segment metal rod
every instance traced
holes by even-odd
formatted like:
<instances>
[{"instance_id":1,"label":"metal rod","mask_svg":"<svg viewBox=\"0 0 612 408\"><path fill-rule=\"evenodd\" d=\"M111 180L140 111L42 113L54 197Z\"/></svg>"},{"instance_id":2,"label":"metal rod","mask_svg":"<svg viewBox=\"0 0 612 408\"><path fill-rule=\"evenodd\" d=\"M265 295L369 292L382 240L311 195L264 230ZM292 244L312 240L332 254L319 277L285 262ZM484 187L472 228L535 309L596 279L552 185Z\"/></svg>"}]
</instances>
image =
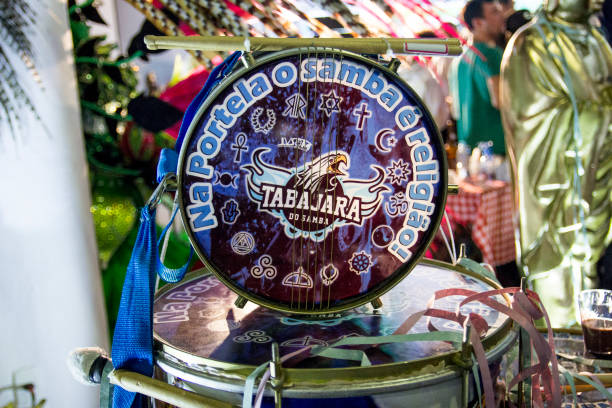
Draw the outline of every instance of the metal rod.
<instances>
[{"instance_id":1,"label":"metal rod","mask_svg":"<svg viewBox=\"0 0 612 408\"><path fill-rule=\"evenodd\" d=\"M247 37L237 36L155 36L149 35L144 38L146 46L151 50L164 49L177 49L211 51L276 51L293 48L327 48L340 49L365 54L385 54L391 51L396 54L420 55L429 56L459 56L462 52L462 46L458 39L371 38L279 38Z\"/></svg>"},{"instance_id":2,"label":"metal rod","mask_svg":"<svg viewBox=\"0 0 612 408\"><path fill-rule=\"evenodd\" d=\"M284 379L284 375L282 370L282 366L280 358L280 354L278 345L275 341L271 346L272 354L272 358L269 365L270 367L270 380L274 393L274 402L275 408L281 408L282 404L282 386Z\"/></svg>"},{"instance_id":3,"label":"metal rod","mask_svg":"<svg viewBox=\"0 0 612 408\"><path fill-rule=\"evenodd\" d=\"M526 365L529 365L531 361L531 344L529 335L525 329L520 328L519 333L519 373L523 371ZM531 383L530 379L526 379L518 383L518 399L517 403L519 408L527 407L531 407L531 391L530 387ZM523 277L520 284L521 291L525 291L527 287L527 279Z\"/></svg>"},{"instance_id":4,"label":"metal rod","mask_svg":"<svg viewBox=\"0 0 612 408\"><path fill-rule=\"evenodd\" d=\"M465 326L463 334L461 354L461 358L466 365L469 366L471 362L471 344L470 339L472 327L469 323ZM469 408L469 368L463 368L462 373L462 396L461 394L462 402L462 408Z\"/></svg>"},{"instance_id":5,"label":"metal rod","mask_svg":"<svg viewBox=\"0 0 612 408\"><path fill-rule=\"evenodd\" d=\"M159 380L126 370L118 369L113 371L108 375L111 383L121 387L128 391L140 393L176 406L184 408L202 408L206 407L215 408L230 408L233 406L229 403L223 402L202 396L197 394L168 384Z\"/></svg>"}]
</instances>

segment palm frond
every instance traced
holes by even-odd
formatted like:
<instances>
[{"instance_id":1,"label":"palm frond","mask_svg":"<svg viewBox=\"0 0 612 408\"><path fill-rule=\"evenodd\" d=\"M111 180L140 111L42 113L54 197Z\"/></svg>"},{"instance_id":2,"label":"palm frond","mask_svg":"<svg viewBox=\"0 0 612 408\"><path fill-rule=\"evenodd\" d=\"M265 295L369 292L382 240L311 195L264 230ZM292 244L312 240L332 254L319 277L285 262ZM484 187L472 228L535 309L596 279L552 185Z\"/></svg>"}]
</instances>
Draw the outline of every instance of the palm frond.
<instances>
[{"instance_id":1,"label":"palm frond","mask_svg":"<svg viewBox=\"0 0 612 408\"><path fill-rule=\"evenodd\" d=\"M0 119L7 122L14 137L18 132L24 108L38 116L34 106L19 80L18 74L24 68L38 84L42 86L39 74L35 66L31 38L31 30L34 26L36 15L27 0L0 0ZM20 67L18 61L23 65Z\"/></svg>"}]
</instances>

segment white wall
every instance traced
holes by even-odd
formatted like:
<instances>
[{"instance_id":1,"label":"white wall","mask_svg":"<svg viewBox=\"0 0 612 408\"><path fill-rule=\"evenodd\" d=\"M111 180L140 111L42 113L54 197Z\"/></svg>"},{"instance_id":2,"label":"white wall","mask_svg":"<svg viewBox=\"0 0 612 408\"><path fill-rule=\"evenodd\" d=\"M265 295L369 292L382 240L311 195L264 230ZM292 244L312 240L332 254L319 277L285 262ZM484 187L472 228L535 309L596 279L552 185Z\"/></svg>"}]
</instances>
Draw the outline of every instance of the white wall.
<instances>
[{"instance_id":1,"label":"white wall","mask_svg":"<svg viewBox=\"0 0 612 408\"><path fill-rule=\"evenodd\" d=\"M10 384L13 374L19 382L33 382L38 397L47 398L47 407L93 407L98 405L98 388L83 386L72 379L65 362L69 351L77 347L98 345L108 349L107 333L93 225L89 212L90 196L72 54L72 42L67 20L66 0L31 0L32 7L38 11L36 26L32 30L35 46L35 64L40 72L44 90L34 83L27 72L21 72L21 82L35 104L44 126L25 110L21 112L24 118L19 135L11 135L5 124L0 124L0 317L0 387ZM12 400L12 394L0 393L0 407ZM17 58L14 66L21 66Z\"/></svg>"}]
</instances>

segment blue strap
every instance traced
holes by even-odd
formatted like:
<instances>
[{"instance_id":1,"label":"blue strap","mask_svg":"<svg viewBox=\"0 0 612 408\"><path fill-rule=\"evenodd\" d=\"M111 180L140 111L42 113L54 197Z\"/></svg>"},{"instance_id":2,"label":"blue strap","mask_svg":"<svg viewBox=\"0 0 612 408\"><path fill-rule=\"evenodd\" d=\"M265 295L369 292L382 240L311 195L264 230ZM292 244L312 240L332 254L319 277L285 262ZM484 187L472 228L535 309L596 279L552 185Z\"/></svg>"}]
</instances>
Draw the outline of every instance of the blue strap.
<instances>
[{"instance_id":1,"label":"blue strap","mask_svg":"<svg viewBox=\"0 0 612 408\"><path fill-rule=\"evenodd\" d=\"M152 312L156 272L167 282L177 282L183 278L193 254L193 247L188 262L181 268L171 269L164 266L159 259L155 227L155 210L146 205L141 211L141 223L126 275L113 339L112 358L114 367L134 371L151 377L153 373L153 351ZM234 52L211 72L204 86L185 112L174 151L167 149L163 150L158 163L157 179L160 183L168 173L177 173L178 156L186 133L195 115L212 90L225 76L229 74L242 54L241 52ZM145 399L138 396L119 387L114 387L113 408L126 408L143 406ZM175 211L169 224L162 233L164 235L174 219Z\"/></svg>"},{"instance_id":2,"label":"blue strap","mask_svg":"<svg viewBox=\"0 0 612 408\"><path fill-rule=\"evenodd\" d=\"M221 63L212 70L203 87L198 94L189 105L184 115L175 147L175 151L179 153L186 133L193 119L199 108L211 92L225 76L231 72L235 64L242 55L242 52L234 52Z\"/></svg>"},{"instance_id":3,"label":"blue strap","mask_svg":"<svg viewBox=\"0 0 612 408\"><path fill-rule=\"evenodd\" d=\"M193 247L186 264L177 269L171 269L162 264L158 255L159 243L156 239L155 210L146 205L141 212L141 223L130 261L127 268L113 340L112 357L113 365L117 368L127 369L151 377L153 373L153 329L152 320L153 297L155 286L155 273L159 274L161 278L168 282L178 282L184 277L193 255ZM145 398L120 387L114 387L113 400L113 408L127 408L144 406ZM178 210L175 209L170 221L161 234L160 242L172 224Z\"/></svg>"},{"instance_id":4,"label":"blue strap","mask_svg":"<svg viewBox=\"0 0 612 408\"><path fill-rule=\"evenodd\" d=\"M157 262L157 249L155 225L155 210L146 206L142 209L140 219L141 223L130 261L127 268L113 340L113 345L111 354L114 367L134 371L150 377L153 373L153 361L152 354L153 344L152 321L152 301L155 282L155 270ZM127 391L120 387L115 387L113 394L113 408L131 408L137 394Z\"/></svg>"},{"instance_id":5,"label":"blue strap","mask_svg":"<svg viewBox=\"0 0 612 408\"><path fill-rule=\"evenodd\" d=\"M192 121L199 109L213 89L233 70L235 64L242 55L242 52L234 52L221 63L212 70L203 87L189 105L184 114L175 146L174 151L171 149L163 149L158 163L157 174L157 182L160 183L166 173L177 173L178 155L181 149L187 131Z\"/></svg>"},{"instance_id":6,"label":"blue strap","mask_svg":"<svg viewBox=\"0 0 612 408\"><path fill-rule=\"evenodd\" d=\"M167 148L163 148L160 153L160 155L157 167L157 184L161 183L164 178L167 174L172 173L176 174L178 166L178 160L179 156L177 152L173 149Z\"/></svg>"}]
</instances>

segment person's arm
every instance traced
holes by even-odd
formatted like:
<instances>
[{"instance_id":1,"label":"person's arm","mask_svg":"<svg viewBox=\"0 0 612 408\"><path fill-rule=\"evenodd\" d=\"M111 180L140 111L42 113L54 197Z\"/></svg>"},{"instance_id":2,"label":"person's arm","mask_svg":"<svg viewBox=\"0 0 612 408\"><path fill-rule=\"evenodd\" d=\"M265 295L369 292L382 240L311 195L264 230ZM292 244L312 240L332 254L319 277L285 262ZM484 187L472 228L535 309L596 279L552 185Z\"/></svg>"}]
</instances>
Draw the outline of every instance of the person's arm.
<instances>
[{"instance_id":1,"label":"person's arm","mask_svg":"<svg viewBox=\"0 0 612 408\"><path fill-rule=\"evenodd\" d=\"M498 75L487 78L487 82L491 103L491 105L497 109L499 109L500 93L500 76Z\"/></svg>"}]
</instances>

